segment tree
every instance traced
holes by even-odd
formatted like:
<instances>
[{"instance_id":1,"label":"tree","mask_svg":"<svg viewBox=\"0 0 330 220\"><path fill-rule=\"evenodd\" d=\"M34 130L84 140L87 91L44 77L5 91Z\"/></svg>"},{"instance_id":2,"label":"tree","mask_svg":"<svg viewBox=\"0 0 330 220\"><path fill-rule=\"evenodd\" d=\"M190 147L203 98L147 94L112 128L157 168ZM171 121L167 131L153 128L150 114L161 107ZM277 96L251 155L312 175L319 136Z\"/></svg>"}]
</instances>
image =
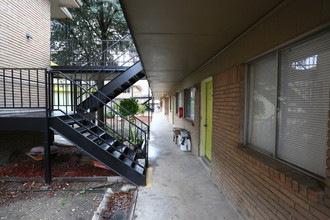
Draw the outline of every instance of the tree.
<instances>
[{"instance_id":1,"label":"tree","mask_svg":"<svg viewBox=\"0 0 330 220\"><path fill-rule=\"evenodd\" d=\"M61 63L78 65L90 60L97 55L98 55L110 45L112 40L118 40L128 33L128 27L119 3L117 0L82 0L83 5L80 8L72 9L73 19L69 19L53 20L51 37L52 43L52 61L58 64L64 65Z\"/></svg>"},{"instance_id":2,"label":"tree","mask_svg":"<svg viewBox=\"0 0 330 220\"><path fill-rule=\"evenodd\" d=\"M79 66L87 63L96 58L97 62L90 63L91 66L105 66L110 64L106 63L113 58L107 53L100 53L103 51L115 41L120 39L128 33L128 27L119 3L117 0L82 0L83 6L71 11L73 19L59 20L53 20L51 37L52 43L52 61L62 66L65 65L75 65ZM105 120L103 108L100 108L97 113L98 115L98 119L104 122ZM98 88L104 86L104 78L96 78L95 81ZM125 43L123 44L118 44L118 50L130 46Z\"/></svg>"},{"instance_id":3,"label":"tree","mask_svg":"<svg viewBox=\"0 0 330 220\"><path fill-rule=\"evenodd\" d=\"M134 116L138 113L139 109L139 107L138 100L136 100L132 98L128 99L125 99L120 101L120 106L123 108L119 108L119 112L125 117L128 117L131 122L135 123L135 119ZM129 124L128 132L129 132L130 141L135 143L136 144L142 144L142 141L144 140L138 140L136 139L137 135L137 130L135 129ZM122 119L122 123L124 124L124 122ZM122 125L123 127L125 126L123 125Z\"/></svg>"},{"instance_id":4,"label":"tree","mask_svg":"<svg viewBox=\"0 0 330 220\"><path fill-rule=\"evenodd\" d=\"M119 109L120 113L125 117L135 116L139 110L139 106L138 101L132 98L128 99L125 99L120 101L120 106L123 107Z\"/></svg>"}]
</instances>

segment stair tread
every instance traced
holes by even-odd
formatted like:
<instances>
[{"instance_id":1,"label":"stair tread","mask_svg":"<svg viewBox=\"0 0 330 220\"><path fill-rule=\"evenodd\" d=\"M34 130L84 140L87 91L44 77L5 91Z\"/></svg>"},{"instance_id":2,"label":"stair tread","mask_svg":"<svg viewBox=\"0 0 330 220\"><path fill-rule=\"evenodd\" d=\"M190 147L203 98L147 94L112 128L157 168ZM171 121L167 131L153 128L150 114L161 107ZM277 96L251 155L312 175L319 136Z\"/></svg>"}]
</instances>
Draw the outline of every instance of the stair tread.
<instances>
[{"instance_id":1,"label":"stair tread","mask_svg":"<svg viewBox=\"0 0 330 220\"><path fill-rule=\"evenodd\" d=\"M144 167L139 166L143 164L138 165L140 164L135 163L134 167L133 167L135 171L136 171L141 174L143 175L145 174L144 170L145 171Z\"/></svg>"},{"instance_id":2,"label":"stair tread","mask_svg":"<svg viewBox=\"0 0 330 220\"><path fill-rule=\"evenodd\" d=\"M111 154L116 158L119 159L120 158L122 154L121 153L117 151L113 151Z\"/></svg>"},{"instance_id":3,"label":"stair tread","mask_svg":"<svg viewBox=\"0 0 330 220\"><path fill-rule=\"evenodd\" d=\"M117 140L111 137L112 138L109 138L105 139L106 143L112 146L117 142Z\"/></svg>"},{"instance_id":4,"label":"stair tread","mask_svg":"<svg viewBox=\"0 0 330 220\"><path fill-rule=\"evenodd\" d=\"M128 154L125 154L125 158L123 160L124 163L131 167L132 167L133 163L135 162L136 152L132 151L129 151Z\"/></svg>"},{"instance_id":5,"label":"stair tread","mask_svg":"<svg viewBox=\"0 0 330 220\"><path fill-rule=\"evenodd\" d=\"M85 118L81 117L77 118L73 118L75 119L69 118L64 120L65 123L70 124L78 122L85 120L87 120Z\"/></svg>"},{"instance_id":6,"label":"stair tread","mask_svg":"<svg viewBox=\"0 0 330 220\"><path fill-rule=\"evenodd\" d=\"M108 151L109 147L110 149L111 147L112 146L106 143L104 143L100 145L99 145L103 150Z\"/></svg>"},{"instance_id":7,"label":"stair tread","mask_svg":"<svg viewBox=\"0 0 330 220\"><path fill-rule=\"evenodd\" d=\"M94 141L104 134L106 133L103 131L98 131L100 132L95 132L95 134L91 134L86 137L89 138L89 139Z\"/></svg>"},{"instance_id":8,"label":"stair tread","mask_svg":"<svg viewBox=\"0 0 330 220\"><path fill-rule=\"evenodd\" d=\"M96 125L92 124L88 125L87 125L76 128L76 131L80 132L81 133L82 133L89 129L96 127Z\"/></svg>"},{"instance_id":9,"label":"stair tread","mask_svg":"<svg viewBox=\"0 0 330 220\"><path fill-rule=\"evenodd\" d=\"M122 153L124 153L126 151L127 151L128 148L124 145L118 145L120 146L116 146L112 147L115 148L113 149Z\"/></svg>"}]
</instances>

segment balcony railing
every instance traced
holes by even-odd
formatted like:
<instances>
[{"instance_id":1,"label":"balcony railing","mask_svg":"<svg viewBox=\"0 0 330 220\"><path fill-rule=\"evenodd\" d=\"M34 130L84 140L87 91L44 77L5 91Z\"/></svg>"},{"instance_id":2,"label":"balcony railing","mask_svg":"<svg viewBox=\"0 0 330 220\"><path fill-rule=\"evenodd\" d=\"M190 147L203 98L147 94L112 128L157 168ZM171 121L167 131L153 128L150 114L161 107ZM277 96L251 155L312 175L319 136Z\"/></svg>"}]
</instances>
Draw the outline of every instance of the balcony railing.
<instances>
[{"instance_id":1,"label":"balcony railing","mask_svg":"<svg viewBox=\"0 0 330 220\"><path fill-rule=\"evenodd\" d=\"M130 39L114 40L76 40L59 39L57 40L51 40L51 61L56 64L60 66L116 66L120 65L131 55L127 53L126 57L121 57L121 59L117 59L119 54L121 54L124 49L131 47L132 42ZM99 56L95 59L96 55L101 54L103 55ZM103 52L108 49L108 53L103 53ZM116 63L112 62L116 59Z\"/></svg>"},{"instance_id":2,"label":"balcony railing","mask_svg":"<svg viewBox=\"0 0 330 220\"><path fill-rule=\"evenodd\" d=\"M47 94L48 90L47 85L47 69L23 68L5 68L0 70L0 109L34 108L47 108Z\"/></svg>"}]
</instances>

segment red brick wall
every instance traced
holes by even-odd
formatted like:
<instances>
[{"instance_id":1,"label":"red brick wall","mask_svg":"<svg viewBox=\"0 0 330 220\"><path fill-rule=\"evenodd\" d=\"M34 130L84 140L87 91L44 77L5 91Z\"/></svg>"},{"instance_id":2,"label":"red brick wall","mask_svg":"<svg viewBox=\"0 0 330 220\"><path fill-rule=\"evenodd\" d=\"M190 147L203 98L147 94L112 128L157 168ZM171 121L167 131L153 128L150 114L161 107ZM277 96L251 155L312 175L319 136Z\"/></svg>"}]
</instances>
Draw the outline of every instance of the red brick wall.
<instances>
[{"instance_id":1,"label":"red brick wall","mask_svg":"<svg viewBox=\"0 0 330 220\"><path fill-rule=\"evenodd\" d=\"M243 138L244 88L244 74L245 70L244 66L237 66L214 77L214 98L213 139L212 154L211 175L224 193L242 215L247 219L319 219L330 219L329 199L330 197L330 177L326 179L327 186L324 191L324 183L313 179L302 173L280 162L246 147L242 146ZM329 175L329 169L327 169L327 175ZM330 167L330 162L327 163L328 167Z\"/></svg>"}]
</instances>

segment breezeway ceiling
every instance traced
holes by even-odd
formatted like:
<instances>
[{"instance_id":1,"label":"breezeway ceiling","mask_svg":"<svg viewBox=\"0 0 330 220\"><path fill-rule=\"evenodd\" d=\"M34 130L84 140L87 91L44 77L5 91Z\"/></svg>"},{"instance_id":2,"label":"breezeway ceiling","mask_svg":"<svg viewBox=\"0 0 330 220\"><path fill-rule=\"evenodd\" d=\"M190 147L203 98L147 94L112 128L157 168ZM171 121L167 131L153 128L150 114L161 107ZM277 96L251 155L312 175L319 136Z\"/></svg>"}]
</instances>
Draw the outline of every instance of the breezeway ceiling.
<instances>
[{"instance_id":1,"label":"breezeway ceiling","mask_svg":"<svg viewBox=\"0 0 330 220\"><path fill-rule=\"evenodd\" d=\"M188 76L252 25L259 20L282 1L278 0L205 0L201 1L193 0L172 0L162 1L146 0L142 1L130 0L120 0L128 23L135 40L146 74L155 97L159 98L171 91L175 91L176 87L181 82Z\"/></svg>"}]
</instances>

